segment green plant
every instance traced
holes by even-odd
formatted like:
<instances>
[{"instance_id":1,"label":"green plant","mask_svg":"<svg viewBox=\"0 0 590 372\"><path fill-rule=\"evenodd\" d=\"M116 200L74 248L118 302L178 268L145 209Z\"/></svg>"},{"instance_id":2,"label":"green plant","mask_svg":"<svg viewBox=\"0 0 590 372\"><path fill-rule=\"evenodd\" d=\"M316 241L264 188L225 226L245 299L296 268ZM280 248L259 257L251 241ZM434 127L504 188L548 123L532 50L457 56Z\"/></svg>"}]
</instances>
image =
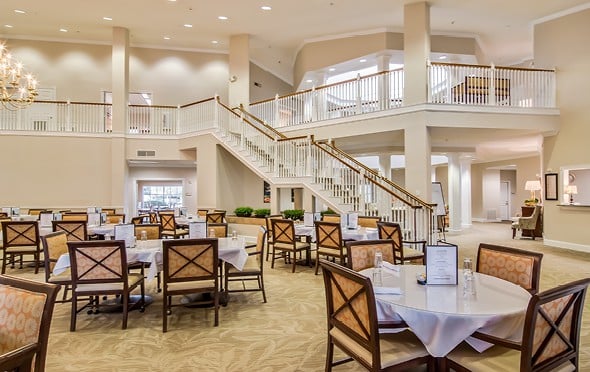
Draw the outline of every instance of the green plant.
<instances>
[{"instance_id":1,"label":"green plant","mask_svg":"<svg viewBox=\"0 0 590 372\"><path fill-rule=\"evenodd\" d=\"M247 207L239 207L234 210L235 215L239 217L250 217L253 211L253 208L249 207L245 206Z\"/></svg>"},{"instance_id":2,"label":"green plant","mask_svg":"<svg viewBox=\"0 0 590 372\"><path fill-rule=\"evenodd\" d=\"M322 211L320 212L321 216L323 216L327 214L338 214L335 211L330 208L326 209L328 210Z\"/></svg>"},{"instance_id":3,"label":"green plant","mask_svg":"<svg viewBox=\"0 0 590 372\"><path fill-rule=\"evenodd\" d=\"M302 220L304 215L304 210L294 209L292 210L284 210L282 213L285 219L298 220Z\"/></svg>"},{"instance_id":4,"label":"green plant","mask_svg":"<svg viewBox=\"0 0 590 372\"><path fill-rule=\"evenodd\" d=\"M266 208L260 208L262 209L257 209L253 211L254 216L259 218L263 218L269 216L270 214L270 209Z\"/></svg>"}]
</instances>

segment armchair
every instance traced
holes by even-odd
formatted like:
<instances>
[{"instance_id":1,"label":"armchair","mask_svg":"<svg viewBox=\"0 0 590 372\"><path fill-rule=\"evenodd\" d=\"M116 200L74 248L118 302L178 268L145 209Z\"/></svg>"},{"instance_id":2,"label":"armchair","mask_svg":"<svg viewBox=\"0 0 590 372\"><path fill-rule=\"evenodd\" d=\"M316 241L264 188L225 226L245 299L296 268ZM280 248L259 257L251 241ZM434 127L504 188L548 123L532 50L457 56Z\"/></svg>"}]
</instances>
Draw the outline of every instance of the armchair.
<instances>
[{"instance_id":1,"label":"armchair","mask_svg":"<svg viewBox=\"0 0 590 372\"><path fill-rule=\"evenodd\" d=\"M536 205L531 216L525 217L518 217L518 220L512 223L512 238L514 239L516 235L516 230L528 231L533 240L535 239L535 231L537 223L541 213L541 205Z\"/></svg>"}]
</instances>

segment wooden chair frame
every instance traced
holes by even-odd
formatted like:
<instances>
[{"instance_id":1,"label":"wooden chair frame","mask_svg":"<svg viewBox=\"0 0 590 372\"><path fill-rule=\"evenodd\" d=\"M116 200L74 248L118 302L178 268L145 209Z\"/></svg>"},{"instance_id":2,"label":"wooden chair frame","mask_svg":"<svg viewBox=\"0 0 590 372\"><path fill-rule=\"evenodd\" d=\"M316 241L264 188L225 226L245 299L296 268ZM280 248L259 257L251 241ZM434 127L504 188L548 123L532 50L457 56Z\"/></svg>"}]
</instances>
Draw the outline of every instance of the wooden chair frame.
<instances>
[{"instance_id":1,"label":"wooden chair frame","mask_svg":"<svg viewBox=\"0 0 590 372\"><path fill-rule=\"evenodd\" d=\"M319 221L314 222L316 234L316 255L315 274L318 275L319 265L319 259L321 255L328 257L337 258L339 259L341 265L346 265L346 252L342 236L342 232L340 223Z\"/></svg>"},{"instance_id":2,"label":"wooden chair frame","mask_svg":"<svg viewBox=\"0 0 590 372\"><path fill-rule=\"evenodd\" d=\"M207 236L212 228L215 232L215 237L218 238L223 237L227 237L228 235L228 224L226 223L207 223Z\"/></svg>"},{"instance_id":3,"label":"wooden chair frame","mask_svg":"<svg viewBox=\"0 0 590 372\"><path fill-rule=\"evenodd\" d=\"M41 318L37 342L33 344L29 344L11 352L0 356L0 370L17 371L44 371L47 352L48 341L55 299L60 288L59 285L35 282L30 280L8 276L0 275L0 285L6 285L32 292L45 294L46 298ZM34 369L30 369L33 363L34 356Z\"/></svg>"},{"instance_id":4,"label":"wooden chair frame","mask_svg":"<svg viewBox=\"0 0 590 372\"><path fill-rule=\"evenodd\" d=\"M66 212L62 214L62 221L88 221L88 214L85 212Z\"/></svg>"},{"instance_id":5,"label":"wooden chair frame","mask_svg":"<svg viewBox=\"0 0 590 372\"><path fill-rule=\"evenodd\" d=\"M52 231L65 231L67 235L68 241L84 241L88 240L87 221L80 220L76 221L72 220L73 221L52 221Z\"/></svg>"},{"instance_id":6,"label":"wooden chair frame","mask_svg":"<svg viewBox=\"0 0 590 372\"><path fill-rule=\"evenodd\" d=\"M23 255L33 255L35 266L35 274L37 274L40 264L40 256L41 250L39 234L39 229L37 221L5 221L1 223L2 227L3 241L2 249L3 251L1 275L5 273L7 264L10 262L14 268L16 257L20 257L20 267L22 270L23 264ZM31 248L35 248L33 251Z\"/></svg>"},{"instance_id":7,"label":"wooden chair frame","mask_svg":"<svg viewBox=\"0 0 590 372\"><path fill-rule=\"evenodd\" d=\"M425 251L426 241L411 241L403 240L402 230L400 225L397 223L379 221L377 224L379 239L392 239L394 246L394 254L395 260L394 264L403 264L408 261L421 260L421 264L425 264ZM421 250L410 250L410 252L416 251L417 252L421 252L421 255L416 255L409 257L405 257L404 248L404 244L417 245L421 245L422 249Z\"/></svg>"},{"instance_id":8,"label":"wooden chair frame","mask_svg":"<svg viewBox=\"0 0 590 372\"><path fill-rule=\"evenodd\" d=\"M294 223L292 220L282 219L272 219L271 222L273 238L273 243L271 268L274 268L274 263L277 258L276 254L277 249L282 254L278 258L285 257L286 253L290 258L290 254L293 253L292 262L292 272L295 272L297 261L296 252L306 252L306 261L308 265L310 262L310 243L297 242L294 227Z\"/></svg>"},{"instance_id":9,"label":"wooden chair frame","mask_svg":"<svg viewBox=\"0 0 590 372\"><path fill-rule=\"evenodd\" d=\"M168 237L172 236L175 239L185 236L189 234L188 230L184 229L178 229L176 224L175 217L173 213L162 213L164 214L159 214L160 222L162 229L161 233L162 237Z\"/></svg>"},{"instance_id":10,"label":"wooden chair frame","mask_svg":"<svg viewBox=\"0 0 590 372\"><path fill-rule=\"evenodd\" d=\"M207 223L225 223L225 217L226 213L224 212L208 212L205 219Z\"/></svg>"},{"instance_id":11,"label":"wooden chair frame","mask_svg":"<svg viewBox=\"0 0 590 372\"><path fill-rule=\"evenodd\" d=\"M358 216L358 225L362 227L377 228L377 223L381 221L381 217L377 216Z\"/></svg>"},{"instance_id":12,"label":"wooden chair frame","mask_svg":"<svg viewBox=\"0 0 590 372\"><path fill-rule=\"evenodd\" d=\"M62 300L56 300L57 304L71 301L67 299L67 294L71 287L71 273L69 277L61 276L56 276L52 275L53 269L60 255L64 253L68 253L67 242L67 233L64 231L55 231L40 237L44 250L44 258L45 280L46 283L56 284L63 286L63 295ZM65 252L54 252L54 248L53 241L63 236L66 242Z\"/></svg>"},{"instance_id":13,"label":"wooden chair frame","mask_svg":"<svg viewBox=\"0 0 590 372\"><path fill-rule=\"evenodd\" d=\"M266 260L267 262L269 258L271 253L273 241L272 228L271 220L274 219L283 219L283 217L280 213L275 215L271 215L266 218L267 240Z\"/></svg>"}]
</instances>

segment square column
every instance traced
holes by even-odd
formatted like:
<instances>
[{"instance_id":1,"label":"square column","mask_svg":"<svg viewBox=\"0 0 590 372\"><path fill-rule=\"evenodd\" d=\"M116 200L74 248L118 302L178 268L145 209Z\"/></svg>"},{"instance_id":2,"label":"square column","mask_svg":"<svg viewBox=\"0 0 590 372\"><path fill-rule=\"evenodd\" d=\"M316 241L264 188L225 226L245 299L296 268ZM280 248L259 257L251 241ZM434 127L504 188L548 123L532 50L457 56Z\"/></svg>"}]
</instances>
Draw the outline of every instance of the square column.
<instances>
[{"instance_id":1,"label":"square column","mask_svg":"<svg viewBox=\"0 0 590 372\"><path fill-rule=\"evenodd\" d=\"M241 34L230 36L229 59L229 107L235 107L243 104L247 108L250 102L250 69L249 46L249 34Z\"/></svg>"},{"instance_id":2,"label":"square column","mask_svg":"<svg viewBox=\"0 0 590 372\"><path fill-rule=\"evenodd\" d=\"M461 231L462 221L462 194L461 169L459 154L453 153L448 155L448 190L449 196L448 200L449 206L449 227L450 231Z\"/></svg>"},{"instance_id":3,"label":"square column","mask_svg":"<svg viewBox=\"0 0 590 372\"><path fill-rule=\"evenodd\" d=\"M408 106L427 102L427 88L428 82L427 75L427 63L430 53L430 6L425 2L406 4L404 8L404 106Z\"/></svg>"},{"instance_id":4,"label":"square column","mask_svg":"<svg viewBox=\"0 0 590 372\"><path fill-rule=\"evenodd\" d=\"M405 153L405 188L411 193L426 201L432 201L431 164L431 147L429 130L424 120L413 122L408 124L404 131Z\"/></svg>"}]
</instances>

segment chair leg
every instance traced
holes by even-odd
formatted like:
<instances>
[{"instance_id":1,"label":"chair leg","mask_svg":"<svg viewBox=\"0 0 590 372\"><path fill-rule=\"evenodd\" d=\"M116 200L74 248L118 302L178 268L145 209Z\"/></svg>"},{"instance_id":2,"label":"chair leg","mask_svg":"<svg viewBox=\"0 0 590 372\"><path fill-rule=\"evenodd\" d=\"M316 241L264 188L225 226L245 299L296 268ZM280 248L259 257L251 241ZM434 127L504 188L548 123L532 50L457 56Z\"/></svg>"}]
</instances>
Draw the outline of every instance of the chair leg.
<instances>
[{"instance_id":1,"label":"chair leg","mask_svg":"<svg viewBox=\"0 0 590 372\"><path fill-rule=\"evenodd\" d=\"M129 304L129 293L124 293L122 294L123 306L123 320L122 329L127 329L128 310Z\"/></svg>"},{"instance_id":2,"label":"chair leg","mask_svg":"<svg viewBox=\"0 0 590 372\"><path fill-rule=\"evenodd\" d=\"M319 251L316 255L315 271L315 275L318 275L319 269L319 262L320 256Z\"/></svg>"},{"instance_id":3,"label":"chair leg","mask_svg":"<svg viewBox=\"0 0 590 372\"><path fill-rule=\"evenodd\" d=\"M329 336L328 338L327 352L326 359L325 370L326 372L330 372L332 369L333 356L334 346Z\"/></svg>"},{"instance_id":4,"label":"chair leg","mask_svg":"<svg viewBox=\"0 0 590 372\"><path fill-rule=\"evenodd\" d=\"M214 301L215 313L215 317L214 326L218 326L219 322L219 292L217 291L214 296L215 296Z\"/></svg>"},{"instance_id":5,"label":"chair leg","mask_svg":"<svg viewBox=\"0 0 590 372\"><path fill-rule=\"evenodd\" d=\"M297 253L295 252L293 252L293 256L292 269L292 273L295 273L296 269L297 259ZM290 254L289 255L290 257Z\"/></svg>"},{"instance_id":6,"label":"chair leg","mask_svg":"<svg viewBox=\"0 0 590 372\"><path fill-rule=\"evenodd\" d=\"M168 299L166 295L167 294L164 294L163 299L162 311L163 327L162 329L163 333L167 332L167 317L168 303Z\"/></svg>"},{"instance_id":7,"label":"chair leg","mask_svg":"<svg viewBox=\"0 0 590 372\"><path fill-rule=\"evenodd\" d=\"M72 290L72 299L71 314L71 318L70 331L73 332L76 330L76 326L77 306L77 295L76 295L74 290Z\"/></svg>"},{"instance_id":8,"label":"chair leg","mask_svg":"<svg viewBox=\"0 0 590 372\"><path fill-rule=\"evenodd\" d=\"M265 292L263 276L261 274L258 278L259 282L259 286L262 292L263 298L263 302L266 303L267 301Z\"/></svg>"},{"instance_id":9,"label":"chair leg","mask_svg":"<svg viewBox=\"0 0 590 372\"><path fill-rule=\"evenodd\" d=\"M512 239L514 239L516 234L516 229L514 228L512 228Z\"/></svg>"}]
</instances>

